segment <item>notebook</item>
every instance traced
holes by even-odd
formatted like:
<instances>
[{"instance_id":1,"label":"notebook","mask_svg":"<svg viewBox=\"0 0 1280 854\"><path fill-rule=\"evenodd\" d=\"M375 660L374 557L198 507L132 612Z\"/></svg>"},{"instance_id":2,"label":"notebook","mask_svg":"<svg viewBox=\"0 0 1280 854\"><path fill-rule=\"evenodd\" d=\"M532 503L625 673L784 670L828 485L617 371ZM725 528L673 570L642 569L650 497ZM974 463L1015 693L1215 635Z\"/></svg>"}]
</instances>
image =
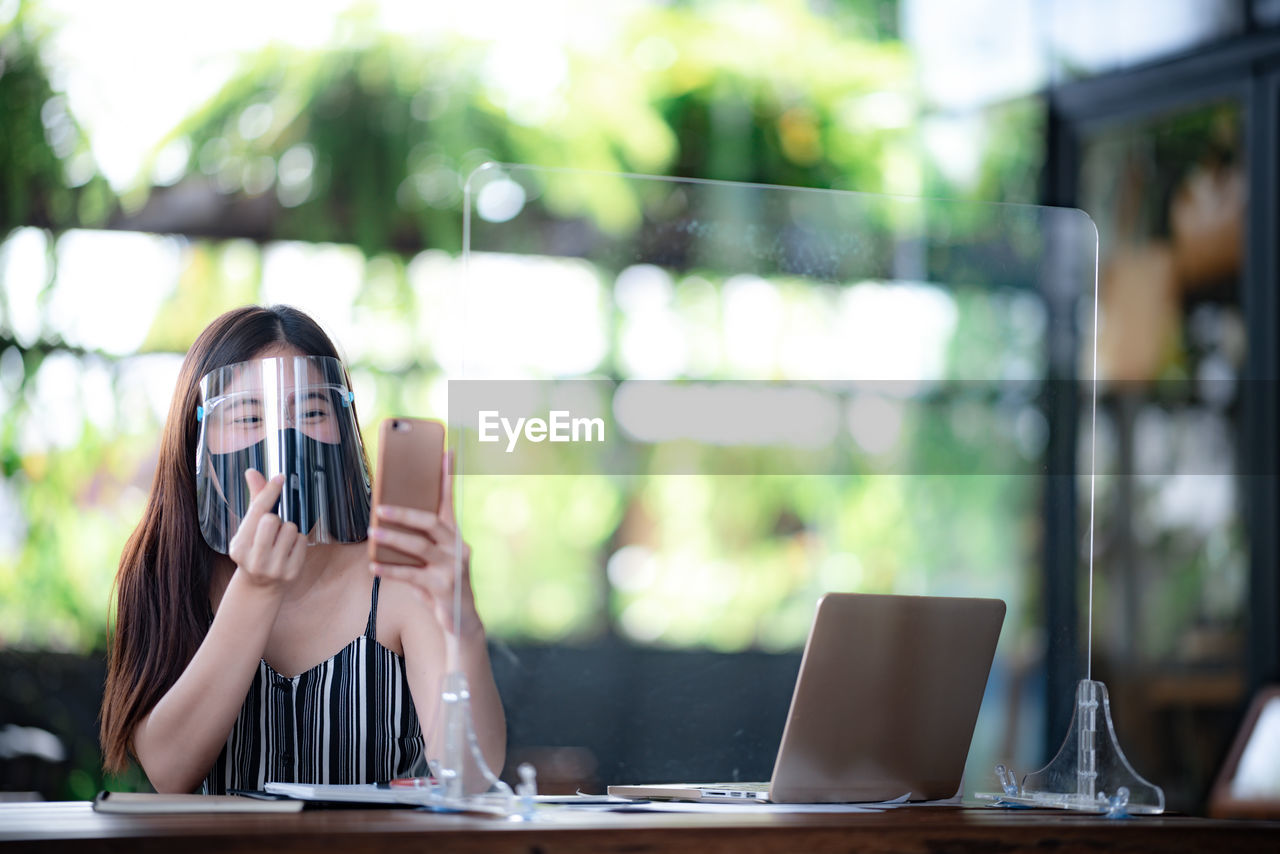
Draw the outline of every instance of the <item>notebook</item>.
<instances>
[{"instance_id":1,"label":"notebook","mask_svg":"<svg viewBox=\"0 0 1280 854\"><path fill-rule=\"evenodd\" d=\"M632 798L789 803L841 803L896 800L908 794L910 800L939 800L957 794L1005 612L1005 603L994 599L828 593L820 599L805 647L770 783L611 785L608 794Z\"/></svg>"},{"instance_id":2,"label":"notebook","mask_svg":"<svg viewBox=\"0 0 1280 854\"><path fill-rule=\"evenodd\" d=\"M93 811L103 813L155 814L161 813L248 812L261 812L280 813L301 811L304 805L301 801L287 801L260 800L230 795L172 794L139 793L100 791L93 802Z\"/></svg>"}]
</instances>

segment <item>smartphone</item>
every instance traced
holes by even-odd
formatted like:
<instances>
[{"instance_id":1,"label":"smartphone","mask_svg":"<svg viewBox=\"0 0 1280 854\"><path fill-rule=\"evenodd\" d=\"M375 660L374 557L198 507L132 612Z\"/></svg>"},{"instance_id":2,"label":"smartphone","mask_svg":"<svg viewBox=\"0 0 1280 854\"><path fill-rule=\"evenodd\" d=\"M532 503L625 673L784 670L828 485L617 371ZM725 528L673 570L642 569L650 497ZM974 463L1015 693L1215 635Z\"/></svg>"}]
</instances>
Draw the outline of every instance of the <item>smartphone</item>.
<instances>
[{"instance_id":1,"label":"smartphone","mask_svg":"<svg viewBox=\"0 0 1280 854\"><path fill-rule=\"evenodd\" d=\"M445 427L440 421L412 418L396 417L383 420L379 429L379 440L373 499L375 507L382 504L410 507L435 513L440 509L443 478L442 466L445 443ZM369 538L369 552L372 562L413 566L414 559ZM394 523L379 519L375 513L372 527L401 528Z\"/></svg>"}]
</instances>

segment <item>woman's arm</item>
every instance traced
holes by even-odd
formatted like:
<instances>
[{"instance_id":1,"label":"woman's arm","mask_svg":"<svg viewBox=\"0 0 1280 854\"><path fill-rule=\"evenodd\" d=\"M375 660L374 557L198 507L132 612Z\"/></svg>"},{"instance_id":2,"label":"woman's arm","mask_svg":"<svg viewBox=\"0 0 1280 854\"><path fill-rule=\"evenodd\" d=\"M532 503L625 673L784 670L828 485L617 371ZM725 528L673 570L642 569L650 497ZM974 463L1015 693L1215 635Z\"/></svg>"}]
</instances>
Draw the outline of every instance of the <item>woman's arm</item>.
<instances>
[{"instance_id":1,"label":"woman's arm","mask_svg":"<svg viewBox=\"0 0 1280 854\"><path fill-rule=\"evenodd\" d=\"M470 548L458 538L453 508L452 472L448 472L442 492L442 508L439 514L404 507L380 506L374 509L379 519L413 529L413 534L378 526L372 529L370 537L420 562L417 567L370 563L372 573L397 584L391 589L411 590L418 605L416 616L407 620L400 632L410 687L427 741L428 756L443 757L445 730L441 714L441 692L445 674L457 670L464 674L468 682L472 719L481 753L494 774L501 773L506 751L506 721L490 663L484 628L476 609L470 578ZM470 791L488 788L477 768L468 765L464 778ZM455 621L455 589L462 608Z\"/></svg>"},{"instance_id":2,"label":"woman's arm","mask_svg":"<svg viewBox=\"0 0 1280 854\"><path fill-rule=\"evenodd\" d=\"M190 792L198 786L216 760L236 720L263 654L288 581L299 575L307 541L293 525L268 512L278 499L283 479L278 476L268 484L257 471L245 474L254 499L228 550L237 565L207 635L181 676L139 723L133 734L133 750L152 785L160 792Z\"/></svg>"},{"instance_id":3,"label":"woman's arm","mask_svg":"<svg viewBox=\"0 0 1280 854\"><path fill-rule=\"evenodd\" d=\"M470 630L458 633L445 630L438 619L432 615L408 621L401 634L408 679L426 738L427 755L436 759L445 757L445 730L441 697L444 675L456 670L464 674L468 683L472 719L481 753L494 775L500 774L505 760L506 726L504 713L492 672L484 629L477 618ZM488 786L478 768L469 760L463 776L469 791L484 791Z\"/></svg>"}]
</instances>

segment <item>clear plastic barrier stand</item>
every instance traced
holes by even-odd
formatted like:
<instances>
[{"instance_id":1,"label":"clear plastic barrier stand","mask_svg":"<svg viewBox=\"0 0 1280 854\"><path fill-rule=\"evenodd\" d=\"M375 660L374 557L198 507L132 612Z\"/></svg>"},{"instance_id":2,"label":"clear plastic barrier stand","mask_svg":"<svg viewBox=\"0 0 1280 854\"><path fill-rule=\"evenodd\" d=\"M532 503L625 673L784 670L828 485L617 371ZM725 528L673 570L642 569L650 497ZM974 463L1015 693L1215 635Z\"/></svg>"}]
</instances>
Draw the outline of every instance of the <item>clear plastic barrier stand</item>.
<instances>
[{"instance_id":1,"label":"clear plastic barrier stand","mask_svg":"<svg viewBox=\"0 0 1280 854\"><path fill-rule=\"evenodd\" d=\"M1052 761L1041 770L1025 775L1020 787L1014 781L1012 773L1000 766L997 771L1005 792L990 797L1007 804L1037 807L1050 807L1105 814L1118 819L1130 814L1160 814L1165 810L1163 789L1142 778L1130 765L1120 746L1114 730L1106 687L1102 682L1086 678L1078 682L1074 715L1065 741Z\"/></svg>"},{"instance_id":2,"label":"clear plastic barrier stand","mask_svg":"<svg viewBox=\"0 0 1280 854\"><path fill-rule=\"evenodd\" d=\"M727 183L488 164L470 175L465 192L463 270L449 317L457 340L442 343L439 356L449 375L450 445L459 477L459 531L469 530L463 498L471 475L593 475L632 485L651 474L809 475L865 482L866 475L917 476L915 483L986 475L1008 483L1065 474L1037 442L1054 396L1078 394L1075 305L1096 288L1097 240L1092 224L1079 210L976 204ZM1116 815L1163 811L1163 792L1134 773L1116 741L1104 685L1087 677L1079 683L1072 730L1051 764L1019 781L1001 765L996 803L1057 807ZM755 649L698 615L739 613L757 605L738 589L684 580L649 558L645 566L611 565L607 596L634 643L662 642L666 621L683 618L675 644L703 643L710 649ZM483 762L473 729L467 680L457 670L446 677L442 713L447 739L438 771L449 803L484 803L526 817L543 775L521 765L516 792ZM480 410L546 411L595 406L611 440L601 445L525 441L481 441ZM999 596L1010 603L1010 622L1030 622L1027 590L1038 589L1038 557L1021 556L1024 569L992 582L991 573L920 580L895 583L894 592ZM833 585L858 592L859 572L833 558L827 576L775 584L799 610ZM631 695L656 700L643 708L681 709L699 680L660 679L651 690L629 684ZM962 435L965 453L937 453L942 428ZM1038 338L1018 340L1043 306L1050 306ZM673 577L684 586L676 598L657 588ZM523 560L519 581L541 570L535 561ZM635 517L653 530L652 501ZM599 320L620 305L626 323ZM609 542L616 555L626 550L625 532ZM704 779L728 779L736 766ZM509 701L509 719L525 711ZM713 577L695 562L693 575Z\"/></svg>"}]
</instances>

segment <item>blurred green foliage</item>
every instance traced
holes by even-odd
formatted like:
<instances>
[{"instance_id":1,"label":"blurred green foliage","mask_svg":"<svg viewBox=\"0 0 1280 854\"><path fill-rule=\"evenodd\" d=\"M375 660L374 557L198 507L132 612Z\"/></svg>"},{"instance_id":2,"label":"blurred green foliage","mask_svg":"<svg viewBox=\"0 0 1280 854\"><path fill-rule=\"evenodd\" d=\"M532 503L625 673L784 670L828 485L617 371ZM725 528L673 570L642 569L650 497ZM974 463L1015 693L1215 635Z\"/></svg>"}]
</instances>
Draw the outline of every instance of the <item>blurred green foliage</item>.
<instances>
[{"instance_id":1,"label":"blurred green foliage","mask_svg":"<svg viewBox=\"0 0 1280 854\"><path fill-rule=\"evenodd\" d=\"M343 46L316 52L275 46L252 59L213 99L179 126L159 150L188 151L187 183L201 183L225 197L276 195L269 236L354 243L368 253L435 246L455 252L460 246L462 188L474 168L489 160L587 169L907 193L919 193L919 170L908 146L915 116L909 60L902 44L855 35L800 3L763 3L740 8L717 4L643 7L603 44L564 46L562 56L533 43L516 52L462 36L428 47L375 31L357 15L343 20ZM606 229L629 221L639 200L604 196L597 181L589 193L551 188L550 211L559 217L590 216ZM140 187L125 200L134 209L144 206L149 188ZM526 64L533 83L520 82Z\"/></svg>"},{"instance_id":2,"label":"blurred green foliage","mask_svg":"<svg viewBox=\"0 0 1280 854\"><path fill-rule=\"evenodd\" d=\"M1002 404L980 387L970 399L960 395L904 403L901 462L907 471L955 474L773 477L655 476L471 477L459 488L464 529L477 554L476 589L493 633L510 639L588 641L605 633L677 646L789 648L804 639L807 604L825 589L904 591L983 589L998 595L1034 596L1024 585L1035 563L1038 480L1028 477L1039 449L1019 443L1017 419L1035 415L1034 399ZM166 351L171 342L192 340L208 317L234 305L265 298L264 252L253 244L192 242L183 248L171 292L157 307L139 354L114 357L63 354L22 360L13 347L0 363L0 387L18 404L7 411L10 473L2 485L24 526L12 552L0 551L5 642L79 650L100 644L115 557L142 508L177 355ZM444 346L445 293L460 276L459 260L426 252L406 264L394 256L352 257L356 284L343 294L317 292L299 300L304 309L345 319L336 334L351 361L366 443L374 456L378 420L396 414L444 415L446 386L431 342ZM971 288L952 291L958 312L944 376L981 377L982 359L1004 358L1034 374L1041 358L1034 324L1026 325L1029 293ZM624 547L637 547L653 560L644 585L617 583L609 562ZM337 246L302 248L301 276L349 255ZM725 284L712 276L689 276L689 287L718 314ZM784 306L805 304L810 295L785 282L777 289ZM698 333L713 351L725 346L714 324ZM603 327L618 328L624 311L613 303ZM656 455L639 470L666 471L669 465ZM613 270L596 270L602 285L611 290ZM686 585L693 576L703 579L694 596ZM707 600L732 606L706 610ZM672 306L695 305L679 297Z\"/></svg>"},{"instance_id":3,"label":"blurred green foliage","mask_svg":"<svg viewBox=\"0 0 1280 854\"><path fill-rule=\"evenodd\" d=\"M0 22L0 145L0 239L18 225L39 225L58 228L74 224L91 225L104 223L114 204L114 197L104 179L96 171L88 150L88 141L68 109L66 99L52 88L40 51L47 34L37 17L28 11L29 2L21 1L9 22Z\"/></svg>"},{"instance_id":4,"label":"blurred green foliage","mask_svg":"<svg viewBox=\"0 0 1280 854\"><path fill-rule=\"evenodd\" d=\"M444 394L437 352L460 235L462 194L468 174L484 160L918 194L928 173L913 143L918 118L909 55L892 34L893 3L852 3L821 14L802 2L739 5L703 4L641 7L604 43L509 58L478 37L452 37L427 46L377 31L357 8L337 23L334 47L314 52L276 46L250 58L217 95L174 130L156 151L185 150L187 167L179 182L223 201L265 200L272 211L267 237L356 245L363 257L338 246L316 248L356 271L350 292L290 291L288 299L327 307L354 367L367 435L384 414L439 412ZM940 565L933 536L917 543L904 534L923 519L955 534L958 561L980 576L989 565L1016 572L1032 559L1033 541L980 532L979 518L1016 519L1024 532L1035 500L1024 480L977 479L937 490L878 478L837 482L815 477L742 484L692 480L633 484L570 477L505 482L479 479L462 493L469 536L486 559L476 585L497 634L541 640L586 638L613 631L675 645L787 648L804 636L806 600L823 588L914 589ZM232 306L282 297L263 288L271 251L243 239L184 243L174 282L158 303L133 307L153 317L136 354L94 353L65 338L48 306L58 289L59 242L48 238L34 341L19 334L12 310L0 317L4 483L13 543L0 542L1 642L80 650L101 644L114 562L146 495L163 403L134 389L155 359L170 366L208 320ZM5 32L5 88L4 108L23 110L0 149L0 166L24 192L7 193L9 224L92 225L111 205L83 200L104 186L96 175L77 188L66 174L86 154L84 141L40 70L34 16L24 4ZM588 219L605 231L625 228L643 207L632 181L608 187L606 178L549 185L540 203L551 218ZM963 315L952 358L962 372L1000 339L1035 360L1037 341L1017 340L1017 324L976 297L959 301ZM42 368L54 353L106 369L81 382L76 435L50 442L42 409L61 372ZM675 557L656 569L674 580L639 611L635 594L610 587L609 556L628 543ZM941 406L916 413L914 452L926 458L982 453L983 427L975 432ZM703 562L737 606L733 612L686 613L677 606L680 566ZM1038 146L1030 138L1022 146L1001 146L993 177L1024 171ZM560 72L539 90L512 91L524 63L541 60ZM122 199L127 222L164 189L138 186ZM133 401L96 417L86 401L102 394L108 395ZM669 631L655 634L643 608L668 614ZM75 145L50 143L51 124L76 132ZM633 524L645 517L651 526L633 542Z\"/></svg>"},{"instance_id":5,"label":"blurred green foliage","mask_svg":"<svg viewBox=\"0 0 1280 854\"><path fill-rule=\"evenodd\" d=\"M12 317L26 307L10 304L13 296L7 282L0 281L0 523L8 529L0 542L0 625L0 647L28 635L30 626L48 622L37 634L57 648L87 649L101 645L110 577L102 574L103 561L119 546L118 530L128 517L79 516L77 510L86 503L86 491L109 490L120 473L119 458L129 453L129 444L86 428L79 443L57 454L34 452L24 437L37 373L49 357L86 356L46 327L34 335L18 335ZM93 165L85 135L68 110L66 99L54 90L41 54L48 32L30 3L20 1L0 25L0 241L21 225L62 228L103 223L115 205L114 195ZM46 276L36 290L42 304L54 285L57 259L48 243Z\"/></svg>"}]
</instances>

